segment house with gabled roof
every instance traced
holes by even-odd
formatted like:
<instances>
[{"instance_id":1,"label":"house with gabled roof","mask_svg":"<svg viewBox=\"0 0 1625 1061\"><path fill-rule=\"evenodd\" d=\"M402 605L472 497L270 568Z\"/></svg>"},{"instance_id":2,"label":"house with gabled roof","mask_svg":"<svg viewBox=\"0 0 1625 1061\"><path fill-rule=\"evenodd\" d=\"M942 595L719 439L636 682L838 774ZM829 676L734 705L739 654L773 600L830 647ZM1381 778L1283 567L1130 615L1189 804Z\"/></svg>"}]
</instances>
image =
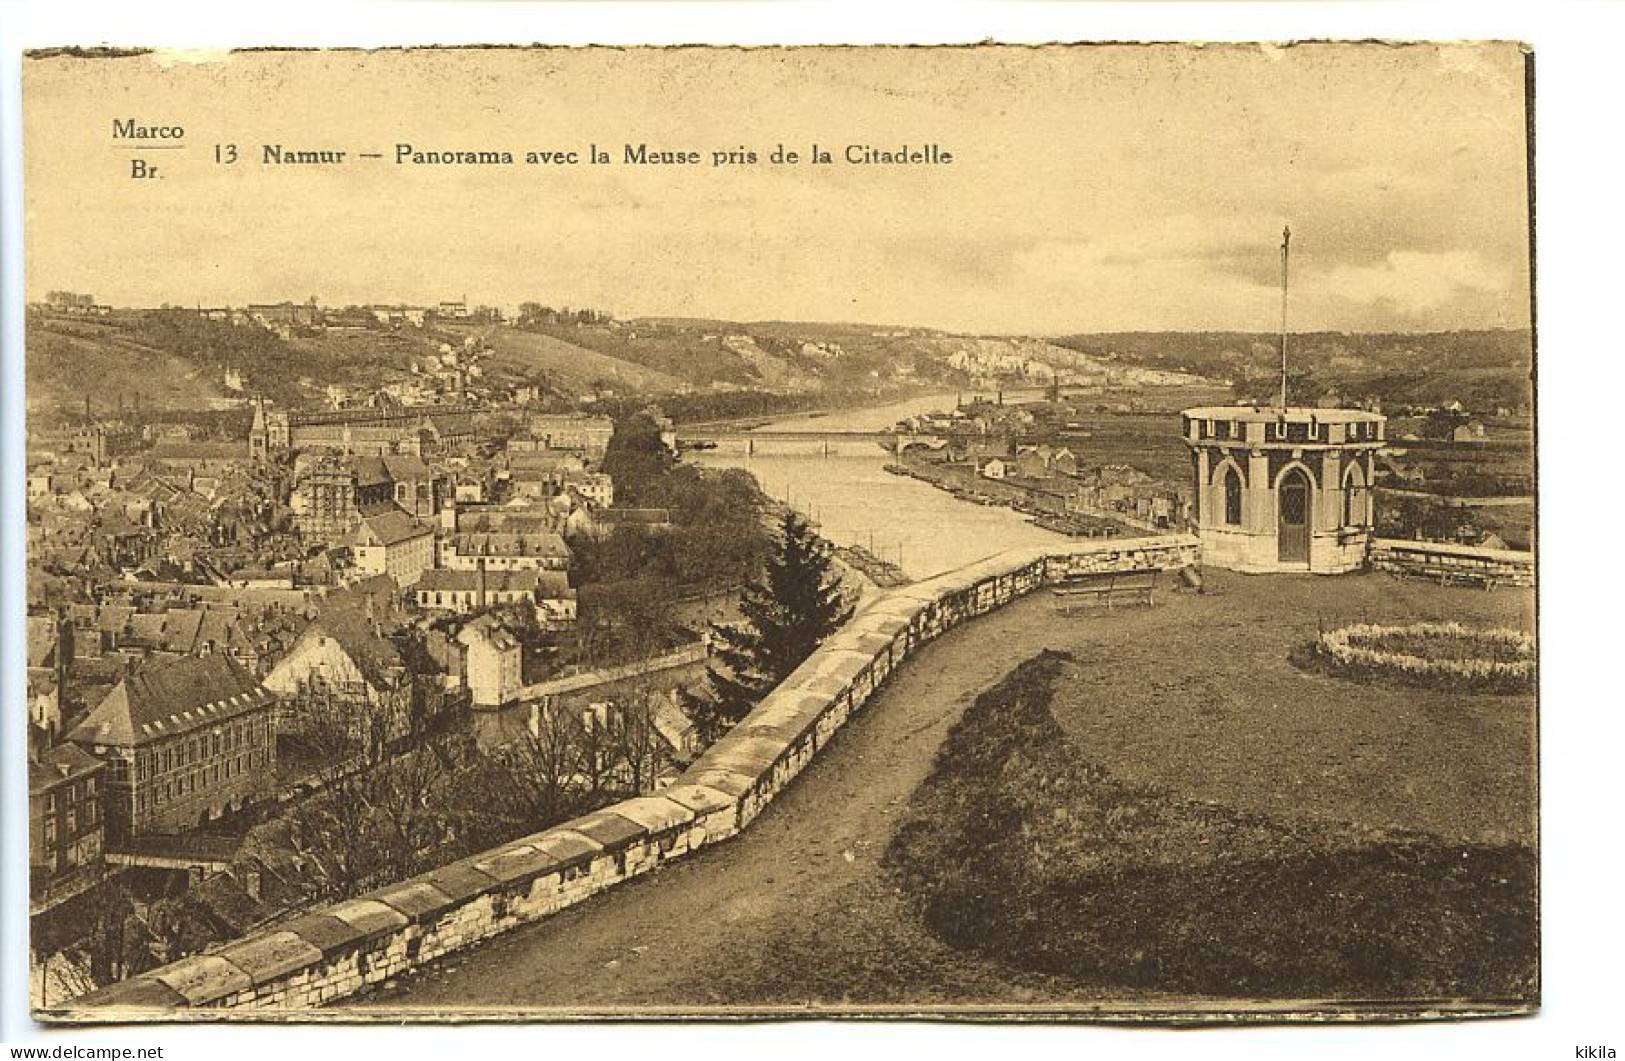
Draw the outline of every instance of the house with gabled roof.
<instances>
[{"instance_id":1,"label":"house with gabled roof","mask_svg":"<svg viewBox=\"0 0 1625 1061\"><path fill-rule=\"evenodd\" d=\"M403 588L414 584L435 564L434 530L392 502L385 505L362 508L360 522L355 531L352 546L357 572L366 575L387 575Z\"/></svg>"},{"instance_id":2,"label":"house with gabled roof","mask_svg":"<svg viewBox=\"0 0 1625 1061\"><path fill-rule=\"evenodd\" d=\"M119 682L79 725L68 732L67 739L107 764L107 824L110 839L182 832L274 796L275 747L273 729L274 697L244 668L225 654L151 661Z\"/></svg>"},{"instance_id":3,"label":"house with gabled roof","mask_svg":"<svg viewBox=\"0 0 1625 1061\"><path fill-rule=\"evenodd\" d=\"M98 881L104 869L105 832L101 786L107 770L103 762L70 743L35 752L31 747L28 761L30 884L30 913L37 913L79 893Z\"/></svg>"},{"instance_id":4,"label":"house with gabled roof","mask_svg":"<svg viewBox=\"0 0 1625 1061\"><path fill-rule=\"evenodd\" d=\"M456 701L432 660L407 656L401 644L385 634L385 610L370 597L350 591L335 596L266 675L265 684L279 699L278 727L283 734L321 741L331 753L335 741L347 742L347 756L373 757L422 728Z\"/></svg>"},{"instance_id":5,"label":"house with gabled roof","mask_svg":"<svg viewBox=\"0 0 1625 1061\"><path fill-rule=\"evenodd\" d=\"M495 615L486 614L466 623L456 635L456 641L463 645L466 676L474 708L497 708L514 701L523 687L522 666L523 648L518 638Z\"/></svg>"}]
</instances>

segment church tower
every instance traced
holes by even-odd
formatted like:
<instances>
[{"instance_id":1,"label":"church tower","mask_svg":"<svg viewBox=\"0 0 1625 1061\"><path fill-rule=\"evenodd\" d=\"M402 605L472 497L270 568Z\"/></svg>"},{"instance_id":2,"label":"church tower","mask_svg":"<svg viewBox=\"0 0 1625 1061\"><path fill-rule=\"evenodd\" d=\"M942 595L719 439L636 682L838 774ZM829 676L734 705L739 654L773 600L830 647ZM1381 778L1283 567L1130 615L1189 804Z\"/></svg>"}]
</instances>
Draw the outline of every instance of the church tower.
<instances>
[{"instance_id":1,"label":"church tower","mask_svg":"<svg viewBox=\"0 0 1625 1061\"><path fill-rule=\"evenodd\" d=\"M250 459L257 462L267 460L269 453L269 438L263 399L257 396L254 401L254 415L248 438L249 455Z\"/></svg>"}]
</instances>

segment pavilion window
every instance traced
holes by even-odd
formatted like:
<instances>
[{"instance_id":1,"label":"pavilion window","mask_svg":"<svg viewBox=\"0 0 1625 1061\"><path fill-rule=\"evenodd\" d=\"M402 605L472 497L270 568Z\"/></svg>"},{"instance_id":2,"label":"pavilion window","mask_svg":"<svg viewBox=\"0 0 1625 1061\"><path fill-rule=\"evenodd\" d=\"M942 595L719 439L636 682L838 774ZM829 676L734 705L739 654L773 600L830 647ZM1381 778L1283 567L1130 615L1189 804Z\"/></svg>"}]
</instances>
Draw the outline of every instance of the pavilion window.
<instances>
[{"instance_id":1,"label":"pavilion window","mask_svg":"<svg viewBox=\"0 0 1625 1061\"><path fill-rule=\"evenodd\" d=\"M1239 525L1242 520L1242 493L1240 477L1235 468L1229 468L1224 477L1224 522L1229 525Z\"/></svg>"},{"instance_id":2,"label":"pavilion window","mask_svg":"<svg viewBox=\"0 0 1625 1061\"><path fill-rule=\"evenodd\" d=\"M1357 472L1352 471L1345 480L1343 512L1343 526L1359 526L1365 524L1366 499L1365 486Z\"/></svg>"}]
</instances>

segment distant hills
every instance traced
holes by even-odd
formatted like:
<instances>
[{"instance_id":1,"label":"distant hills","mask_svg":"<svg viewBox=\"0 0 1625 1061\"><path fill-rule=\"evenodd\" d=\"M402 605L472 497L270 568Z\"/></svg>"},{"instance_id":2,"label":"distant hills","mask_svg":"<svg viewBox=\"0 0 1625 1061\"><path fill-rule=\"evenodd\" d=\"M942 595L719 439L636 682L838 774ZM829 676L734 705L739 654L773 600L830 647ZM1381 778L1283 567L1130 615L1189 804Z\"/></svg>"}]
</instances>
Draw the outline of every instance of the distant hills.
<instances>
[{"instance_id":1,"label":"distant hills","mask_svg":"<svg viewBox=\"0 0 1625 1061\"><path fill-rule=\"evenodd\" d=\"M323 405L331 387L365 390L423 379L415 371L449 345L481 347L479 387L493 393L525 384L562 404L588 397L761 394L798 402L971 385L974 380L1041 383L1054 371L1067 380L1131 386L1190 383L1195 376L1247 388L1249 379L1269 383L1278 371L1278 337L1260 333L1110 332L1054 338L964 335L902 326L775 321L745 323L703 318L662 318L507 326L450 320L419 327L334 329L276 334L264 328L203 319L185 310L119 311L107 318L79 319L30 313L27 322L27 403L32 414L79 409L87 392L104 413L120 398L151 410L226 409L257 393L287 407ZM1529 404L1531 343L1528 331L1467 331L1408 335L1317 333L1291 336L1292 369L1351 400L1370 395L1391 402L1521 407Z\"/></svg>"}]
</instances>

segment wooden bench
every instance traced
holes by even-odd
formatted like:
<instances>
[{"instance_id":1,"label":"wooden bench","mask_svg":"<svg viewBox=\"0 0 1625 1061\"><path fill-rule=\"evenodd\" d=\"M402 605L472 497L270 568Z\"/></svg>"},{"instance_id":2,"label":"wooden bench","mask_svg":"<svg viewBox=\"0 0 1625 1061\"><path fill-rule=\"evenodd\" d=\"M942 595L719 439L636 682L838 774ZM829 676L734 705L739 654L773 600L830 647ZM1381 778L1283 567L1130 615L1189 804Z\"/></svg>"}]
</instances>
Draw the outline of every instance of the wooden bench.
<instances>
[{"instance_id":1,"label":"wooden bench","mask_svg":"<svg viewBox=\"0 0 1625 1061\"><path fill-rule=\"evenodd\" d=\"M1445 565L1407 559L1389 569L1403 577L1420 579L1435 582L1444 587L1455 585L1476 587L1491 591L1500 585L1500 580L1494 572L1452 565Z\"/></svg>"},{"instance_id":2,"label":"wooden bench","mask_svg":"<svg viewBox=\"0 0 1625 1061\"><path fill-rule=\"evenodd\" d=\"M1104 604L1109 611L1116 602L1136 603L1150 606L1154 605L1154 592L1160 571L1152 570L1085 576L1064 582L1052 588L1052 593L1061 600L1058 609L1062 614L1072 614L1075 610L1094 604Z\"/></svg>"},{"instance_id":3,"label":"wooden bench","mask_svg":"<svg viewBox=\"0 0 1625 1061\"><path fill-rule=\"evenodd\" d=\"M1464 585L1491 590L1497 588L1499 581L1491 572L1438 567L1427 567L1418 572L1417 576L1438 582L1441 586Z\"/></svg>"}]
</instances>

